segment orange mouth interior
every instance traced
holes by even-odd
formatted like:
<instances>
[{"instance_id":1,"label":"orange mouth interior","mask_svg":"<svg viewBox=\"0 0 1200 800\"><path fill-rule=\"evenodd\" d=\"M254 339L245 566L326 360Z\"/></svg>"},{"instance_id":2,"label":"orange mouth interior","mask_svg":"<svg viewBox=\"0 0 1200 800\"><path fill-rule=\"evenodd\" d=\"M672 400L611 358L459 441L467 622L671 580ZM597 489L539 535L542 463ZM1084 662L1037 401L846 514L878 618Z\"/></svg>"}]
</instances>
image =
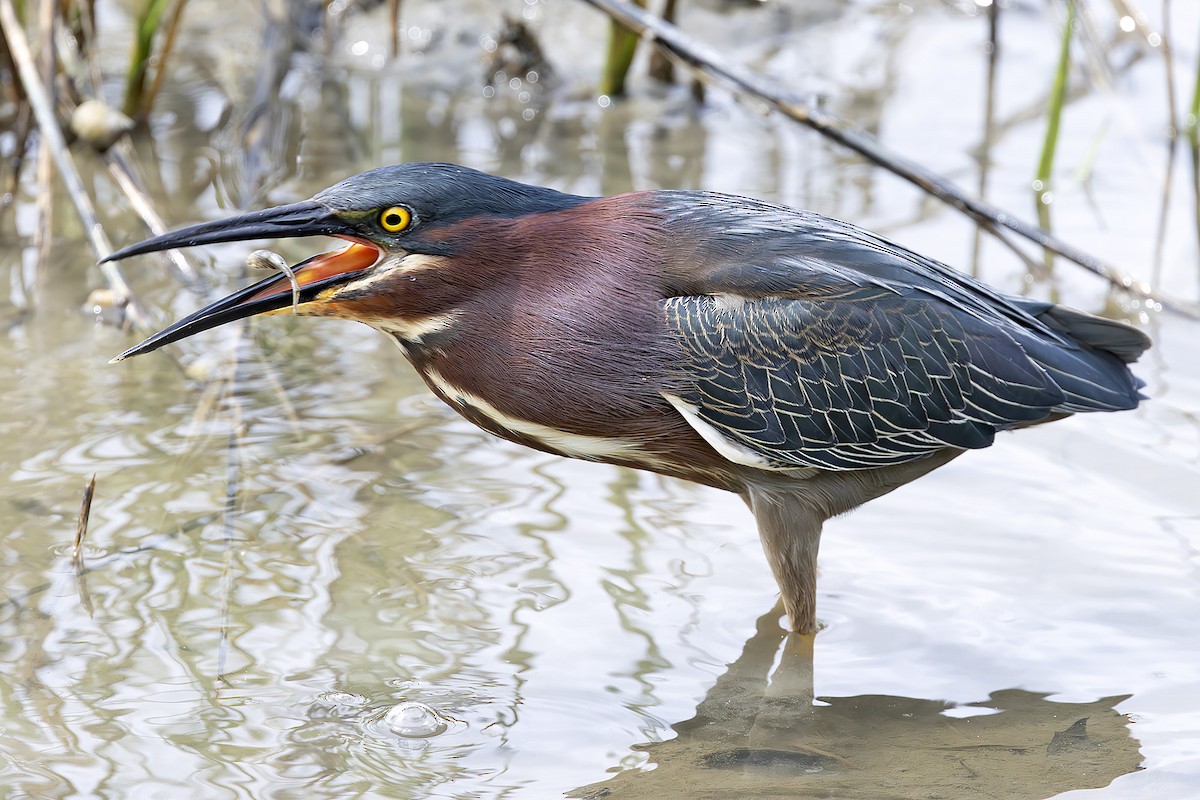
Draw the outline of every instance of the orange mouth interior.
<instances>
[{"instance_id":1,"label":"orange mouth interior","mask_svg":"<svg viewBox=\"0 0 1200 800\"><path fill-rule=\"evenodd\" d=\"M294 271L295 278L302 287L339 275L359 271L371 266L377 261L380 252L375 246L354 242L343 250L321 254L310 259ZM276 294L283 289L282 284L288 284L287 275L281 275L279 281L271 284L242 302L249 302Z\"/></svg>"}]
</instances>

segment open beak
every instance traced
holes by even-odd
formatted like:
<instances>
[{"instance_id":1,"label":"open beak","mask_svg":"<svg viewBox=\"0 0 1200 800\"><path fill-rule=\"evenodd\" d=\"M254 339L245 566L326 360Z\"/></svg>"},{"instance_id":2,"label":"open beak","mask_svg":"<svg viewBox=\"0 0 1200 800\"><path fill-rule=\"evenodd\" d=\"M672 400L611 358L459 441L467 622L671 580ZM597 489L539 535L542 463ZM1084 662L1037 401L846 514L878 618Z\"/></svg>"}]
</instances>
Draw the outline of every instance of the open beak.
<instances>
[{"instance_id":1,"label":"open beak","mask_svg":"<svg viewBox=\"0 0 1200 800\"><path fill-rule=\"evenodd\" d=\"M295 266L293 272L299 287L299 303L315 300L324 290L358 277L378 260L380 251L362 239L355 230L320 203L310 200L189 227L158 236L116 251L105 260L115 260L135 255L175 248L252 239L324 235L352 240L352 244L343 250L314 256ZM285 308L293 304L292 284L284 274L269 277L197 311L114 358L115 362L155 350L165 345L232 321Z\"/></svg>"}]
</instances>

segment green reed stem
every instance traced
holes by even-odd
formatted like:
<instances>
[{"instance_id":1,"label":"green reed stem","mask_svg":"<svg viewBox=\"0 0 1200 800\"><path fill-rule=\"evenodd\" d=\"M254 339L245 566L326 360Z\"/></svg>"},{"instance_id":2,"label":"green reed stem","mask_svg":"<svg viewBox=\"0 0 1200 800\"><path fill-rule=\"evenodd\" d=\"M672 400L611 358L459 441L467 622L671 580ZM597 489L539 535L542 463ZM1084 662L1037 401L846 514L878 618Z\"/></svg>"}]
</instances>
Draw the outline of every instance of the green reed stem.
<instances>
[{"instance_id":1,"label":"green reed stem","mask_svg":"<svg viewBox=\"0 0 1200 800\"><path fill-rule=\"evenodd\" d=\"M635 54L639 37L614 20L610 22L608 50L599 88L600 95L619 96L624 94L627 74ZM633 0L634 4L642 8L646 7L646 0Z\"/></svg>"},{"instance_id":2,"label":"green reed stem","mask_svg":"<svg viewBox=\"0 0 1200 800\"><path fill-rule=\"evenodd\" d=\"M1050 95L1046 131L1034 183L1034 198L1040 226L1045 230L1050 230L1050 208L1047 199L1050 187L1060 128L1063 107L1065 103L1066 89L1070 64L1070 44L1076 17L1075 0L1067 0L1067 17L1063 30L1058 63ZM1053 267L1053 255L1048 249L1045 254L1046 269Z\"/></svg>"},{"instance_id":3,"label":"green reed stem","mask_svg":"<svg viewBox=\"0 0 1200 800\"><path fill-rule=\"evenodd\" d=\"M1049 102L1046 133L1035 179L1044 186L1048 186L1052 175L1063 107L1065 102L1066 89L1070 60L1070 45L1072 30L1075 20L1075 6L1073 0L1067 0L1067 18L1063 31L1059 59L1051 91Z\"/></svg>"},{"instance_id":4,"label":"green reed stem","mask_svg":"<svg viewBox=\"0 0 1200 800\"><path fill-rule=\"evenodd\" d=\"M138 18L134 37L132 54L127 74L125 97L123 108L124 113L131 118L137 118L144 113L148 68L153 49L153 40L164 13L172 0L145 0Z\"/></svg>"},{"instance_id":5,"label":"green reed stem","mask_svg":"<svg viewBox=\"0 0 1200 800\"><path fill-rule=\"evenodd\" d=\"M1200 147L1200 55L1197 59L1196 79L1186 125L1187 132L1193 148Z\"/></svg>"}]
</instances>

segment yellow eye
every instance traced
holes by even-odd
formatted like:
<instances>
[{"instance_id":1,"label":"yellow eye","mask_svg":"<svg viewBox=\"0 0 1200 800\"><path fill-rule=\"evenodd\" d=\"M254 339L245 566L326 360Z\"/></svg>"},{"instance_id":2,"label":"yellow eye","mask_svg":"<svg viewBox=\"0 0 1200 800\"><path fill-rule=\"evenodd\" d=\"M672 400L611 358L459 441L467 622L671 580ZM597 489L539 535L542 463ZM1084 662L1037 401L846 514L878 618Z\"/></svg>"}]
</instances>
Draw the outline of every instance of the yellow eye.
<instances>
[{"instance_id":1,"label":"yellow eye","mask_svg":"<svg viewBox=\"0 0 1200 800\"><path fill-rule=\"evenodd\" d=\"M379 223L384 230L391 233L397 233L402 231L408 227L411 222L412 216L410 211L406 208L399 206L394 206L388 208L381 212L379 219Z\"/></svg>"}]
</instances>

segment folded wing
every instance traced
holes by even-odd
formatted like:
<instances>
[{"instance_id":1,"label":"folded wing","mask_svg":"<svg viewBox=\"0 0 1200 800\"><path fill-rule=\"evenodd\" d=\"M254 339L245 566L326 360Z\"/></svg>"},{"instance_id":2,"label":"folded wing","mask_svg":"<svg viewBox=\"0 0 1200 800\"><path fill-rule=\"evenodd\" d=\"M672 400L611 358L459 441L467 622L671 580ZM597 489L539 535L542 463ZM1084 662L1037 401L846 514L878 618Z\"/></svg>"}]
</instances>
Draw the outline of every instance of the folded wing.
<instances>
[{"instance_id":1,"label":"folded wing","mask_svg":"<svg viewBox=\"0 0 1200 800\"><path fill-rule=\"evenodd\" d=\"M698 267L690 291L661 301L664 320L681 347L680 373L670 400L717 449L733 460L766 469L823 468L837 470L872 468L919 459L944 448L976 449L991 445L996 432L1067 413L1127 409L1138 405L1140 384L1124 365L1148 346L1146 336L1127 326L1050 304L1003 296L957 272L845 224L778 209L768 252L755 248L754 227L742 224L739 247L715 248L720 257ZM797 225L790 247L780 248L782 223Z\"/></svg>"}]
</instances>

